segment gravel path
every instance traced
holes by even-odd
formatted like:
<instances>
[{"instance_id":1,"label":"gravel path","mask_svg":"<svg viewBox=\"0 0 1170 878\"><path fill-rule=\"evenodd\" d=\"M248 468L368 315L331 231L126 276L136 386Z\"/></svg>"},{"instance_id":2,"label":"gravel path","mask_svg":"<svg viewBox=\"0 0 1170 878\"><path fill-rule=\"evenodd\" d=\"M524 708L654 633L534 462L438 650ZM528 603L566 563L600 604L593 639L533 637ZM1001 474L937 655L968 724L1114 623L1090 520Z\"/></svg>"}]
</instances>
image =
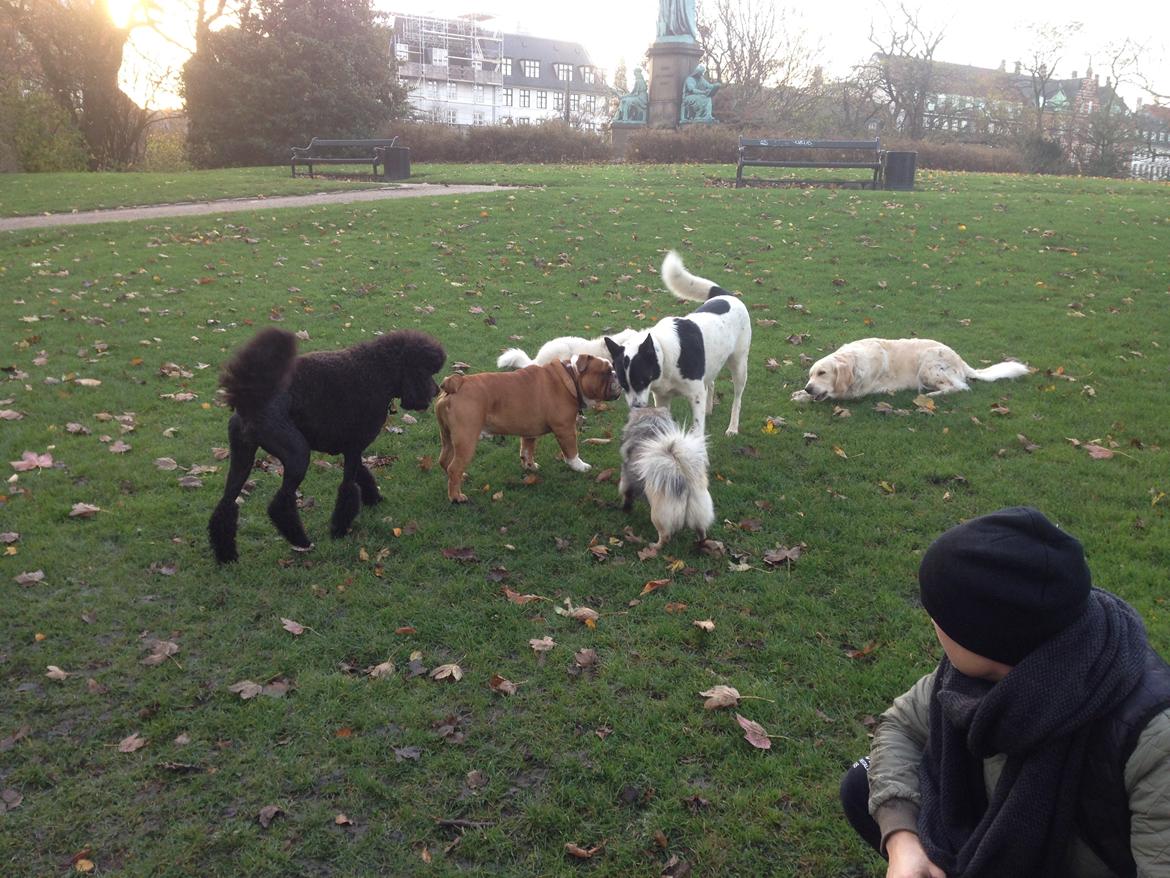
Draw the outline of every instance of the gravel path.
<instances>
[{"instance_id":1,"label":"gravel path","mask_svg":"<svg viewBox=\"0 0 1170 878\"><path fill-rule=\"evenodd\" d=\"M349 190L308 195L243 198L86 211L72 213L0 218L0 232L50 227L226 213L269 209L302 207L416 197L434 197L502 191L518 187L469 184L442 185L418 183L404 183L394 187Z\"/></svg>"}]
</instances>

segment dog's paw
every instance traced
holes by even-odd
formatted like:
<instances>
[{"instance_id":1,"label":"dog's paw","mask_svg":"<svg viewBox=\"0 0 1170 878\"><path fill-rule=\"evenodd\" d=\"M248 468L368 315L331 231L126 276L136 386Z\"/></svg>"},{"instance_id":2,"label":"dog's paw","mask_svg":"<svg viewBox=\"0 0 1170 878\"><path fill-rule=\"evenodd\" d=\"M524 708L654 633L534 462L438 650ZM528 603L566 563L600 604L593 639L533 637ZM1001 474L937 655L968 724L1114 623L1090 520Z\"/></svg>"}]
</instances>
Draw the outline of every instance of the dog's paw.
<instances>
[{"instance_id":1,"label":"dog's paw","mask_svg":"<svg viewBox=\"0 0 1170 878\"><path fill-rule=\"evenodd\" d=\"M461 493L455 496L449 498L452 504L464 504L469 502L469 498L464 494Z\"/></svg>"},{"instance_id":2,"label":"dog's paw","mask_svg":"<svg viewBox=\"0 0 1170 878\"><path fill-rule=\"evenodd\" d=\"M792 393L791 397L791 401L799 403L807 403L813 401L813 397L804 390L800 389Z\"/></svg>"},{"instance_id":3,"label":"dog's paw","mask_svg":"<svg viewBox=\"0 0 1170 878\"><path fill-rule=\"evenodd\" d=\"M306 545L302 546L295 545L291 545L292 551L300 553L307 553L313 550L314 544L310 542Z\"/></svg>"},{"instance_id":4,"label":"dog's paw","mask_svg":"<svg viewBox=\"0 0 1170 878\"><path fill-rule=\"evenodd\" d=\"M566 462L569 467L575 471L580 472L587 472L592 469L591 465L585 462L579 457L575 457L571 459L566 459Z\"/></svg>"},{"instance_id":5,"label":"dog's paw","mask_svg":"<svg viewBox=\"0 0 1170 878\"><path fill-rule=\"evenodd\" d=\"M738 435L738 427L732 428L734 427L728 427L726 431L725 430L725 435L730 437L731 436Z\"/></svg>"},{"instance_id":6,"label":"dog's paw","mask_svg":"<svg viewBox=\"0 0 1170 878\"><path fill-rule=\"evenodd\" d=\"M539 470L540 466L538 462L532 461L526 461L521 460L522 468L527 471L532 471Z\"/></svg>"}]
</instances>

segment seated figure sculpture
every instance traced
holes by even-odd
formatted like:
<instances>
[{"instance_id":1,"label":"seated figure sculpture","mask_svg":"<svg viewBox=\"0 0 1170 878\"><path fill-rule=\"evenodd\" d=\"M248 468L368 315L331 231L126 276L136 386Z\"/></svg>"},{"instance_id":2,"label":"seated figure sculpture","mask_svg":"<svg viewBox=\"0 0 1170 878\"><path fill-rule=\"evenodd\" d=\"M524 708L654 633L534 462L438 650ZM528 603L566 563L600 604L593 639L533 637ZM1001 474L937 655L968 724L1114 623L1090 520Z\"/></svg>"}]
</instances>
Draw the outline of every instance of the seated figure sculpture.
<instances>
[{"instance_id":1,"label":"seated figure sculpture","mask_svg":"<svg viewBox=\"0 0 1170 878\"><path fill-rule=\"evenodd\" d=\"M635 81L632 91L620 98L618 110L614 122L646 123L648 108L648 88L641 68L635 68L634 73Z\"/></svg>"},{"instance_id":2,"label":"seated figure sculpture","mask_svg":"<svg viewBox=\"0 0 1170 878\"><path fill-rule=\"evenodd\" d=\"M712 99L722 84L709 81L705 76L706 68L700 63L685 80L680 115L680 122L716 122L712 110Z\"/></svg>"}]
</instances>

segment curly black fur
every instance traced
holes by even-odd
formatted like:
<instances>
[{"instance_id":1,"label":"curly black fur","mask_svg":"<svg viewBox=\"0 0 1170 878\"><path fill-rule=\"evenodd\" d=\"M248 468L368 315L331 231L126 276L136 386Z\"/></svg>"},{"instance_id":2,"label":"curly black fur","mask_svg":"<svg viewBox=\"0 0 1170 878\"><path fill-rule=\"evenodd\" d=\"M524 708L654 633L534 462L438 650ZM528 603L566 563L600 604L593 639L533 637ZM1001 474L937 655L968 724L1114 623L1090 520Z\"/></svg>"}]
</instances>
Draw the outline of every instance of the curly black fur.
<instances>
[{"instance_id":1,"label":"curly black fur","mask_svg":"<svg viewBox=\"0 0 1170 878\"><path fill-rule=\"evenodd\" d=\"M209 520L209 540L218 563L238 560L236 537L238 518L237 498L249 475L259 447L281 460L284 471L282 485L268 507L268 514L279 532L296 548L307 549L311 546L296 509L296 492L307 471L310 451L344 455L344 471L331 521L331 534L336 538L347 533L362 504L371 505L382 500L374 479L361 460L362 452L379 434L392 401L397 397L405 409L425 410L439 391L433 377L442 368L446 355L441 345L428 334L410 330L396 331L343 350L316 352L297 357L295 336L282 330L269 328L258 333L225 365L220 378L228 402L235 410L228 424L231 463L223 495Z\"/></svg>"}]
</instances>

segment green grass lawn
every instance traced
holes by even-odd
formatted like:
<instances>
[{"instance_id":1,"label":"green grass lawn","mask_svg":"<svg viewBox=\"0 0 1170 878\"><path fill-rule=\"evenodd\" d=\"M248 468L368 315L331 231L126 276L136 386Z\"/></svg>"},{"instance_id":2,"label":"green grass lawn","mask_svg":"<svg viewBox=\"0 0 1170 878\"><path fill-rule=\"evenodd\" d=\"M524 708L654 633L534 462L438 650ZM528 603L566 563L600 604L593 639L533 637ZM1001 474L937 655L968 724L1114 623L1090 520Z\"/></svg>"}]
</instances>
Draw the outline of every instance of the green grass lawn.
<instances>
[{"instance_id":1,"label":"green grass lawn","mask_svg":"<svg viewBox=\"0 0 1170 878\"><path fill-rule=\"evenodd\" d=\"M303 176L293 178L288 167L272 167L180 172L114 173L0 174L0 217L70 212L110 208L263 196L299 195L350 188L366 188L385 185L382 181L357 182L344 179L338 175L321 174L311 178Z\"/></svg>"},{"instance_id":2,"label":"green grass lawn","mask_svg":"<svg viewBox=\"0 0 1170 878\"><path fill-rule=\"evenodd\" d=\"M79 856L103 874L251 876L413 874L657 876L673 855L704 876L877 876L885 873L838 815L838 778L867 747L868 722L937 660L939 652L916 597L916 564L931 539L958 520L1018 502L1036 505L1083 540L1097 582L1138 606L1160 651L1170 652L1165 388L1170 365L1167 187L1094 180L920 173L916 192L726 188L707 184L731 168L511 168L487 166L417 168L427 181L550 183L546 188L307 209L0 235L0 396L2 461L51 454L0 488L3 615L0 624L0 789L11 808L0 815L0 874L59 875ZM434 414L396 415L371 450L385 503L362 512L350 537L331 541L327 525L340 472L320 454L303 486L303 518L317 548L302 556L278 538L263 512L279 478L263 466L241 513L240 563L217 569L205 541L206 520L224 484L227 410L215 398L217 367L261 326L307 332L304 351L340 347L399 326L429 331L473 370L491 369L501 348L640 325L690 309L665 292L657 272L666 249L678 248L691 270L743 294L755 331L740 436L725 438L729 383L708 422L720 558L698 554L682 534L655 560L637 554L653 532L644 503L626 516L616 498L617 442L582 445L591 474L572 473L541 440L539 480L525 482L514 439L481 441L467 481L468 507L447 504ZM916 407L913 394L800 407L790 401L810 358L866 335L937 337L977 366L1014 355L1036 372ZM747 744L731 710L704 711L699 692L722 683L753 697L737 709L776 737L766 753ZM615 439L626 414L624 401L586 416L583 439ZM67 180L28 176L24 204L71 197ZM567 601L602 613L594 629L554 612ZM767 551L803 544L795 564L769 568ZM232 188L177 174L174 187L190 193ZM246 701L228 688L247 679L270 688ZM458 682L419 673L450 662L464 671ZM178 645L175 654L145 664L158 640ZM491 691L494 674L519 684L511 697ZM529 640L549 636L557 645L540 659ZM598 851L586 862L566 853L567 843ZM1094 459L1078 442L1112 449L1111 459ZM548 598L516 605L502 589ZM90 517L70 517L76 503L99 507ZM395 669L377 679L366 672L389 659ZM282 617L307 627L299 637L282 628ZM574 659L585 648L598 656L588 669Z\"/></svg>"}]
</instances>

